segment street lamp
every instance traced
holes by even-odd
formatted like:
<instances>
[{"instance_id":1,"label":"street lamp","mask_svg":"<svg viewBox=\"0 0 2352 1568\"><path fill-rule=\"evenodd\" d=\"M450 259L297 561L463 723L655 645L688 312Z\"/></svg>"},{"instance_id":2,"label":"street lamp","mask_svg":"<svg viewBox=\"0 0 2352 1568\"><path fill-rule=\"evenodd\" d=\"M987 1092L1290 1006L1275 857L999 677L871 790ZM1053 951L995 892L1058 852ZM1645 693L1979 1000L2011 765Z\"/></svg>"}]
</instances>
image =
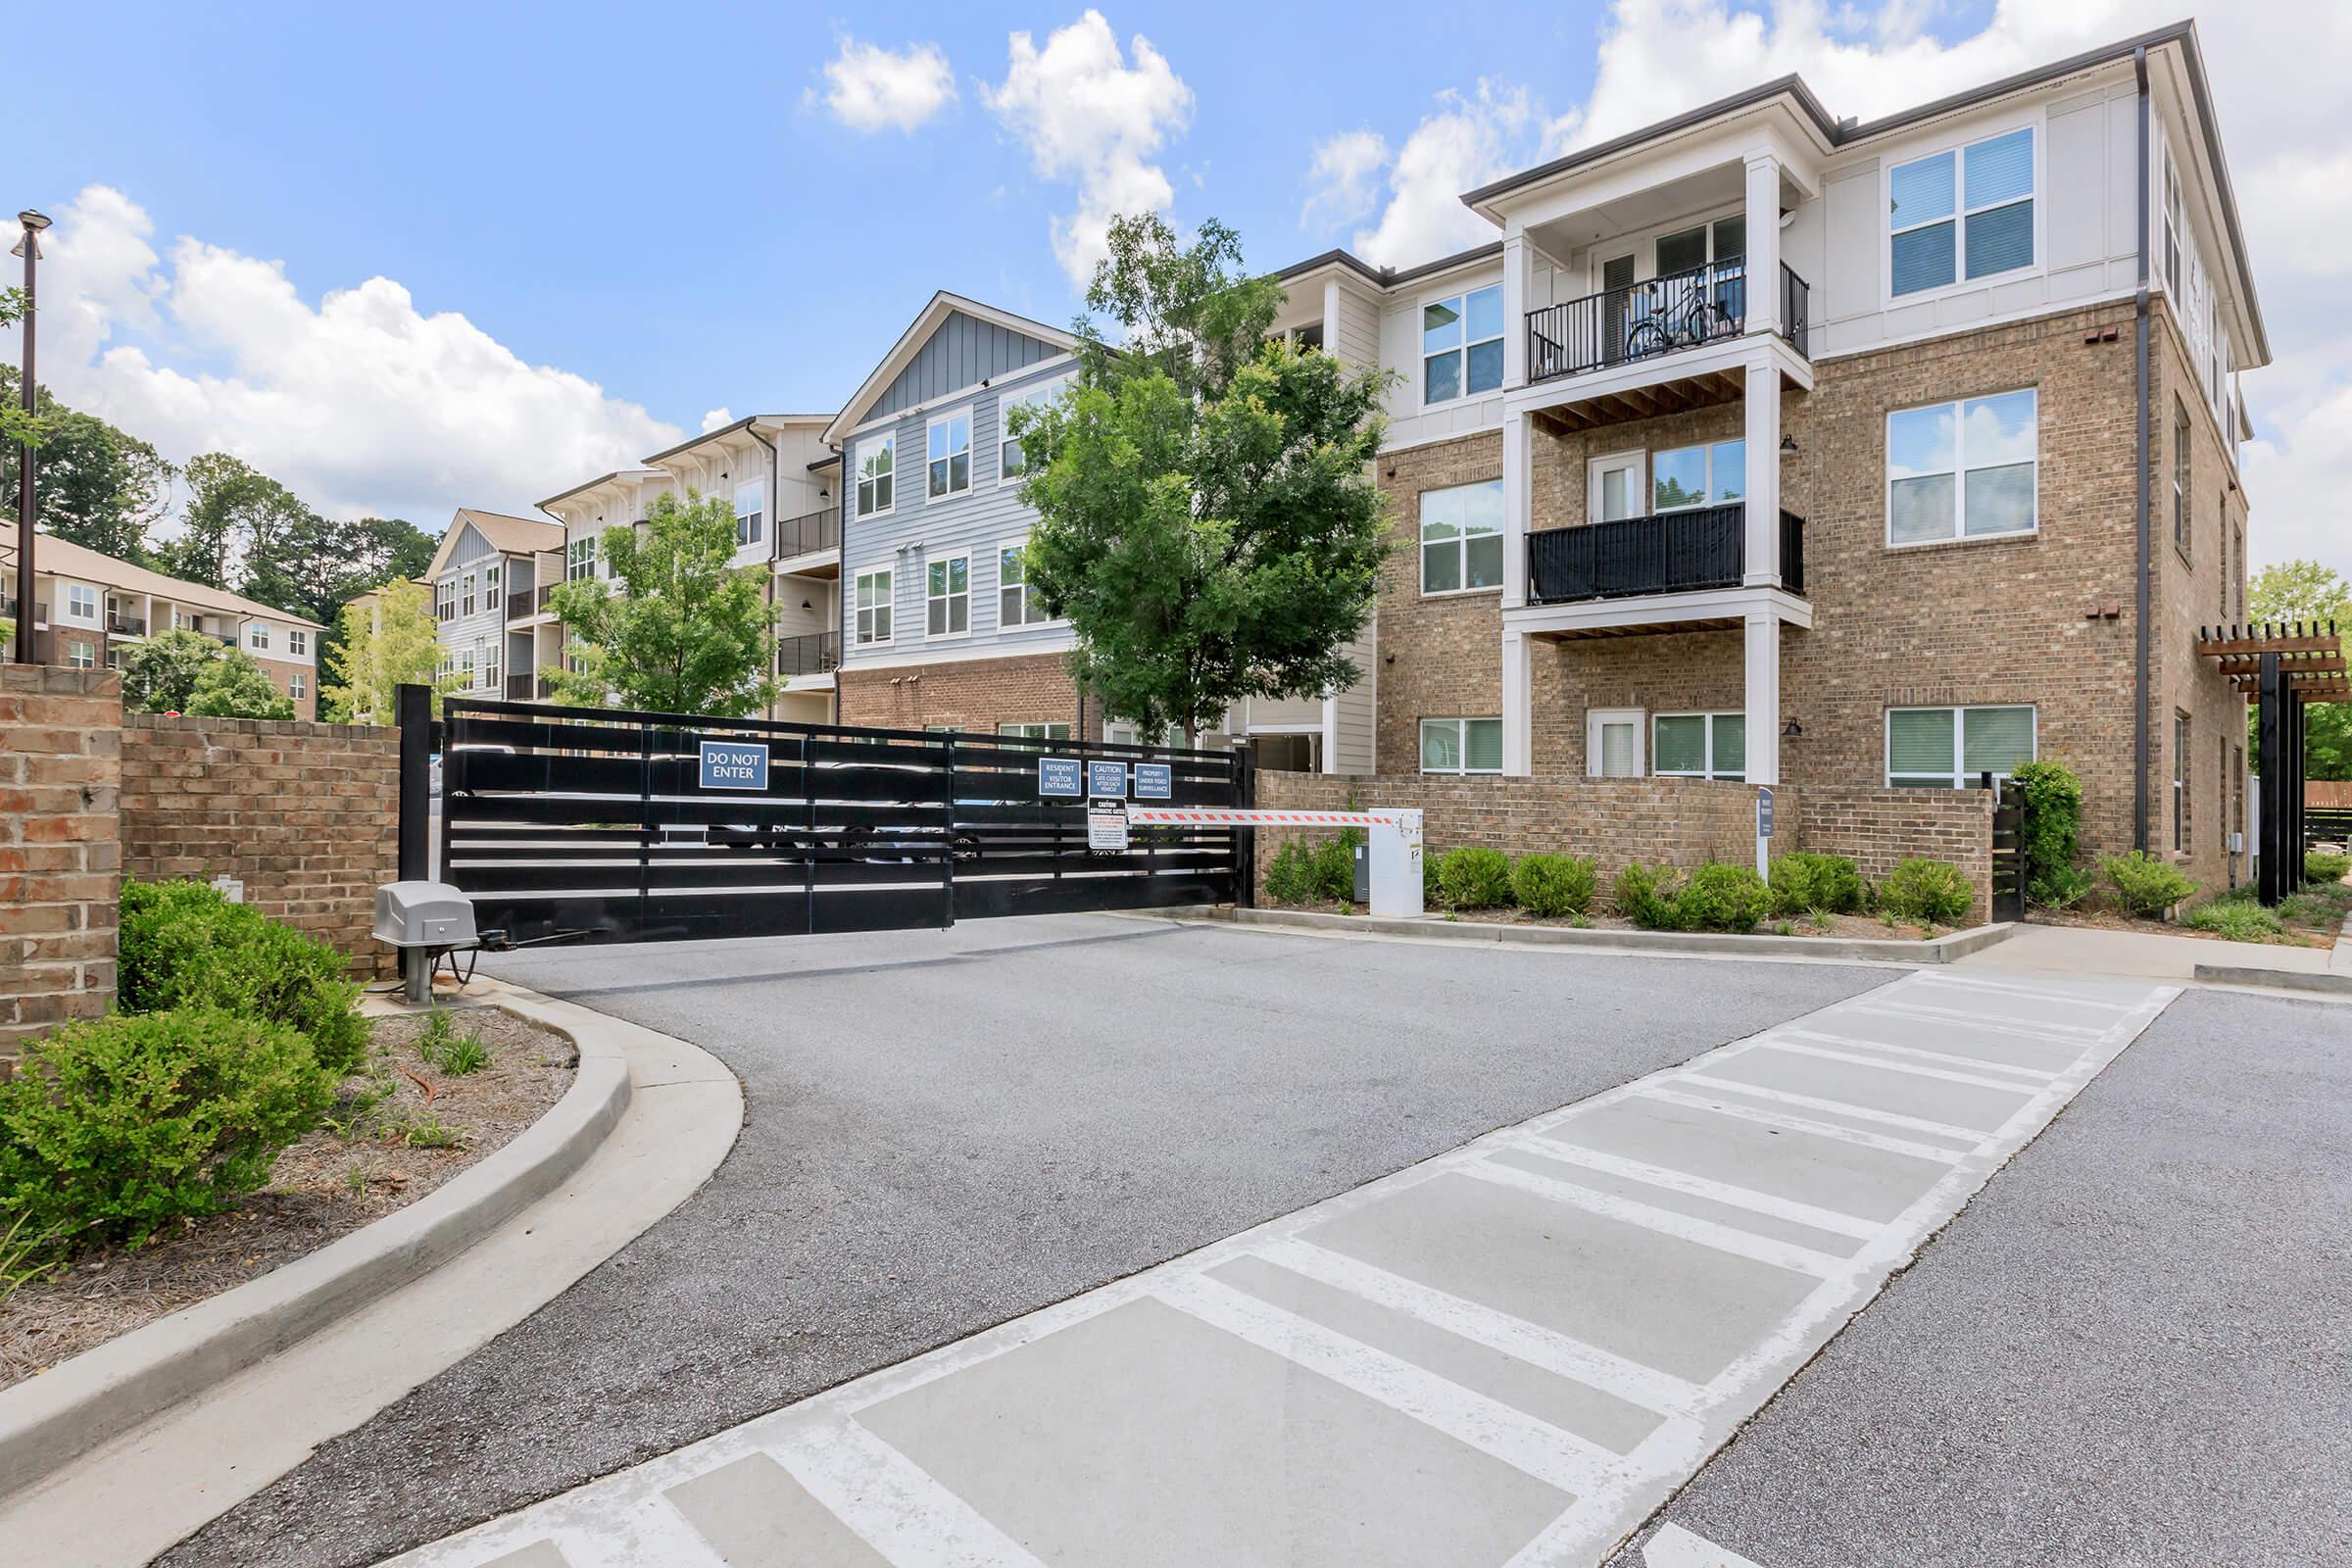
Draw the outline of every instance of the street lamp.
<instances>
[{"instance_id":1,"label":"street lamp","mask_svg":"<svg viewBox=\"0 0 2352 1568\"><path fill-rule=\"evenodd\" d=\"M34 492L34 452L28 427L20 448L17 601L14 658L26 665L35 662L35 612L34 540L36 514ZM24 303L21 399L28 425L36 408L35 335L36 331L36 266L40 253L37 236L52 221L39 212L27 209L17 215L24 235L10 253L24 259Z\"/></svg>"}]
</instances>

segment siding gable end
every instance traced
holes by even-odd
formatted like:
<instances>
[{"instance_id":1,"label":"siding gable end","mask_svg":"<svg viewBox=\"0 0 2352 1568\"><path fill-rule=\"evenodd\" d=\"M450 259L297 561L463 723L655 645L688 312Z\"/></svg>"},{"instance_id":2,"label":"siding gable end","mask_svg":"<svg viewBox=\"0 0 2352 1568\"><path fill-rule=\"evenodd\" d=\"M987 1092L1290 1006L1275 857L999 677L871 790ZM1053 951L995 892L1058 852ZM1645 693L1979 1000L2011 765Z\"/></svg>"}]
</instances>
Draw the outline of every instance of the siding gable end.
<instances>
[{"instance_id":1,"label":"siding gable end","mask_svg":"<svg viewBox=\"0 0 2352 1568\"><path fill-rule=\"evenodd\" d=\"M993 380L1064 352L1056 344L953 310L869 409L867 418L895 414L974 385L983 380Z\"/></svg>"}]
</instances>

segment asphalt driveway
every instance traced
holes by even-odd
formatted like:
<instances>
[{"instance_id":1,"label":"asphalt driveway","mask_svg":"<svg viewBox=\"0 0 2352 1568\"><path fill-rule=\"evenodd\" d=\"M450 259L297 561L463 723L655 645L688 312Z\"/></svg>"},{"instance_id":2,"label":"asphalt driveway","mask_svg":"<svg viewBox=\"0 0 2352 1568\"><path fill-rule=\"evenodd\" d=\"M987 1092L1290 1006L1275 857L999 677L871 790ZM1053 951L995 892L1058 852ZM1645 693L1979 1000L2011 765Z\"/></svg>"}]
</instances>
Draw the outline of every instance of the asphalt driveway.
<instances>
[{"instance_id":1,"label":"asphalt driveway","mask_svg":"<svg viewBox=\"0 0 2352 1568\"><path fill-rule=\"evenodd\" d=\"M560 1298L166 1555L172 1564L363 1563L440 1536L1387 1174L1478 1136L1885 982L1886 970L1330 940L1105 915L972 922L953 931L551 951L493 964L502 976L698 1042L744 1078L748 1125L733 1153L704 1191Z\"/></svg>"}]
</instances>

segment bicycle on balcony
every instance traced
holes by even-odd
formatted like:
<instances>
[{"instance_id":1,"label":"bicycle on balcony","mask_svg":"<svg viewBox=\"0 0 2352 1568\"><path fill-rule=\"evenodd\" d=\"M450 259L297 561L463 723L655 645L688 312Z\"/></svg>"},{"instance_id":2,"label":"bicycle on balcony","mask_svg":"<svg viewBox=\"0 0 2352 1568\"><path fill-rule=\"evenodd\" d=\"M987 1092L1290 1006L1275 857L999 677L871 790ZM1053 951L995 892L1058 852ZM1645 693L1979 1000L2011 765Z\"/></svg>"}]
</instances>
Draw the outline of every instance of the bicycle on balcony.
<instances>
[{"instance_id":1,"label":"bicycle on balcony","mask_svg":"<svg viewBox=\"0 0 2352 1568\"><path fill-rule=\"evenodd\" d=\"M1634 319L1625 336L1625 359L1644 359L1740 334L1743 323L1734 289L1709 285L1701 275L1649 281L1634 292L1628 301Z\"/></svg>"}]
</instances>

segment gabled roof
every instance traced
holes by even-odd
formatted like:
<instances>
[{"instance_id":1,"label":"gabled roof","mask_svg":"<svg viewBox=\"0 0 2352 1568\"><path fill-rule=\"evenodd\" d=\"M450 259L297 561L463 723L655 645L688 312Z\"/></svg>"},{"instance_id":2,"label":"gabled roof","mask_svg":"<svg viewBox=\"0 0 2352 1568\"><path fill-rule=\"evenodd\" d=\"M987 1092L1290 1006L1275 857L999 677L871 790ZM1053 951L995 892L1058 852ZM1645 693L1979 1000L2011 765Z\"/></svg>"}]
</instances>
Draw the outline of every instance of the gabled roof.
<instances>
[{"instance_id":1,"label":"gabled roof","mask_svg":"<svg viewBox=\"0 0 2352 1568\"><path fill-rule=\"evenodd\" d=\"M37 573L56 575L118 591L165 598L176 604L215 613L261 616L277 622L306 626L321 626L308 617L219 589L175 578L103 554L40 530L35 535L34 564ZM14 562L17 533L15 520L0 521L0 549Z\"/></svg>"},{"instance_id":2,"label":"gabled roof","mask_svg":"<svg viewBox=\"0 0 2352 1568\"><path fill-rule=\"evenodd\" d=\"M778 414L748 416L699 433L688 439L647 457L643 461L647 466L657 466L666 459L686 453L704 444L720 440L740 432L752 431L755 426L788 427L793 426L824 426L832 416L824 414Z\"/></svg>"},{"instance_id":3,"label":"gabled roof","mask_svg":"<svg viewBox=\"0 0 2352 1568\"><path fill-rule=\"evenodd\" d=\"M662 470L646 467L616 470L600 475L557 493L534 504L543 509L619 479L636 479L658 476L667 477Z\"/></svg>"},{"instance_id":4,"label":"gabled roof","mask_svg":"<svg viewBox=\"0 0 2352 1568\"><path fill-rule=\"evenodd\" d=\"M1080 341L1070 332L943 290L935 294L823 432L822 439L829 444L838 444L846 432L855 428L950 316L958 313L1074 352Z\"/></svg>"},{"instance_id":5,"label":"gabled roof","mask_svg":"<svg viewBox=\"0 0 2352 1568\"><path fill-rule=\"evenodd\" d=\"M448 564L448 559L465 530L470 527L495 550L507 555L530 555L564 548L564 530L555 523L473 509L457 510L452 522L442 536L433 559L424 575L428 579L438 576Z\"/></svg>"},{"instance_id":6,"label":"gabled roof","mask_svg":"<svg viewBox=\"0 0 2352 1568\"><path fill-rule=\"evenodd\" d=\"M1335 249L1284 269L1274 274L1277 280L1286 281L1308 275L1329 267L1342 267L1356 273L1375 285L1384 289L1475 262L1499 256L1502 242L1497 240L1406 268L1374 267L1344 249Z\"/></svg>"}]
</instances>

